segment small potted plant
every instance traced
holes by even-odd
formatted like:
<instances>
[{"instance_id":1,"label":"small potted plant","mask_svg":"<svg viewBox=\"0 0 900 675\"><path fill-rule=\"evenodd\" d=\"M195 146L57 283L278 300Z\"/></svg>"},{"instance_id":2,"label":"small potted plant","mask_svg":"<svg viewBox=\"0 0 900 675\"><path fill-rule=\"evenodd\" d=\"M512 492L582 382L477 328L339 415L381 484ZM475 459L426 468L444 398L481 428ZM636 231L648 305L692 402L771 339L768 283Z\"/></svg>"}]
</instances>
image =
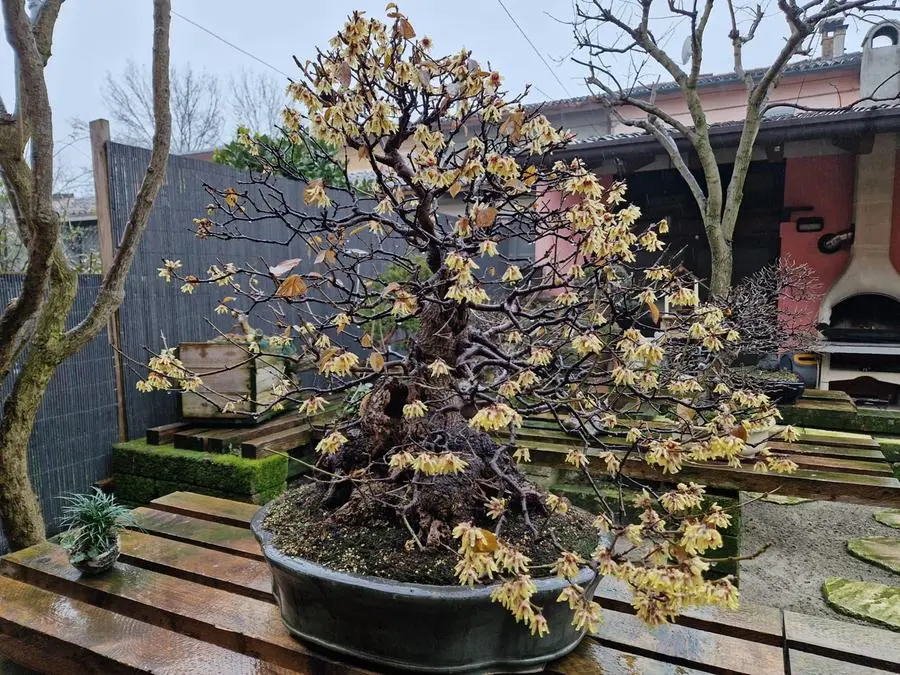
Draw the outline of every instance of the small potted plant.
<instances>
[{"instance_id":1,"label":"small potted plant","mask_svg":"<svg viewBox=\"0 0 900 675\"><path fill-rule=\"evenodd\" d=\"M109 570L119 557L120 552L118 532L134 522L130 510L116 502L115 497L95 487L93 493L69 495L63 498L67 503L63 508L62 525L69 529L61 536L61 544L67 552L70 563L84 574L98 574Z\"/></svg>"}]
</instances>

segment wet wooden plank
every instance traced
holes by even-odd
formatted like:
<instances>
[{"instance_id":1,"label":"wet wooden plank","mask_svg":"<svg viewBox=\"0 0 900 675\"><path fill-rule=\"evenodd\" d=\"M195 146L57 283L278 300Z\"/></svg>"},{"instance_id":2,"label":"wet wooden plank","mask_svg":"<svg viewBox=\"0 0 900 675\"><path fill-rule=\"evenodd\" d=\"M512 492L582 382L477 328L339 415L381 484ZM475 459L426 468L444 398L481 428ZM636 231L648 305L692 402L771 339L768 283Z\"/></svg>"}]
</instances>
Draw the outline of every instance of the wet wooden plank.
<instances>
[{"instance_id":1,"label":"wet wooden plank","mask_svg":"<svg viewBox=\"0 0 900 675\"><path fill-rule=\"evenodd\" d=\"M651 629L634 615L604 610L604 620L595 638L599 644L605 647L708 672L737 673L750 675L783 673L784 655L781 647L741 639L729 636L698 630L675 624L666 625Z\"/></svg>"},{"instance_id":2,"label":"wet wooden plank","mask_svg":"<svg viewBox=\"0 0 900 675\"><path fill-rule=\"evenodd\" d=\"M822 445L802 442L796 443L787 443L777 440L767 441L768 447L774 451L793 454L816 455L827 457L843 458L857 460L865 460L879 462L888 462L881 449Z\"/></svg>"},{"instance_id":3,"label":"wet wooden plank","mask_svg":"<svg viewBox=\"0 0 900 675\"><path fill-rule=\"evenodd\" d=\"M789 656L791 671L791 675L885 675L898 672L896 669L892 671L855 664L818 655L790 649Z\"/></svg>"},{"instance_id":4,"label":"wet wooden plank","mask_svg":"<svg viewBox=\"0 0 900 675\"><path fill-rule=\"evenodd\" d=\"M84 602L101 606L118 614L168 629L226 649L252 655L280 666L325 675L355 675L369 671L334 661L305 647L285 630L276 605L119 562L111 572L95 576L83 576L69 565L64 550L53 544L45 543L11 554L2 560L5 572L24 582Z\"/></svg>"},{"instance_id":5,"label":"wet wooden plank","mask_svg":"<svg viewBox=\"0 0 900 675\"><path fill-rule=\"evenodd\" d=\"M734 611L711 607L689 609L676 618L676 624L690 628L780 647L783 643L782 611L776 608L742 603L738 609ZM635 611L631 605L632 595L628 584L610 577L604 577L601 581L595 594L595 599L603 608L633 615Z\"/></svg>"},{"instance_id":6,"label":"wet wooden plank","mask_svg":"<svg viewBox=\"0 0 900 675\"><path fill-rule=\"evenodd\" d=\"M244 654L67 597L6 577L0 577L0 597L4 598L0 611L0 655L36 671L64 675L90 672L109 673L189 673L217 675L222 673L247 674L268 674L297 672L286 667L266 663L255 657Z\"/></svg>"},{"instance_id":7,"label":"wet wooden plank","mask_svg":"<svg viewBox=\"0 0 900 675\"><path fill-rule=\"evenodd\" d=\"M173 440L175 433L185 431L194 425L184 422L178 422L146 429L146 443L153 445L160 445L169 443Z\"/></svg>"},{"instance_id":8,"label":"wet wooden plank","mask_svg":"<svg viewBox=\"0 0 900 675\"><path fill-rule=\"evenodd\" d=\"M801 442L842 447L851 447L876 448L880 447L871 435L862 433L830 431L806 427L797 427Z\"/></svg>"},{"instance_id":9,"label":"wet wooden plank","mask_svg":"<svg viewBox=\"0 0 900 675\"><path fill-rule=\"evenodd\" d=\"M287 413L250 429L229 428L216 430L205 434L206 444L210 451L223 452L230 448L239 449L241 444L246 440L295 427L302 423L295 413Z\"/></svg>"},{"instance_id":10,"label":"wet wooden plank","mask_svg":"<svg viewBox=\"0 0 900 675\"><path fill-rule=\"evenodd\" d=\"M699 675L702 671L630 653L605 646L589 637L584 639L577 649L566 657L547 666L543 672L549 675Z\"/></svg>"},{"instance_id":11,"label":"wet wooden plank","mask_svg":"<svg viewBox=\"0 0 900 675\"><path fill-rule=\"evenodd\" d=\"M805 615L788 611L784 611L785 631L788 646L794 651L808 652L858 665L900 672L900 635L888 630L820 617Z\"/></svg>"},{"instance_id":12,"label":"wet wooden plank","mask_svg":"<svg viewBox=\"0 0 900 675\"><path fill-rule=\"evenodd\" d=\"M862 475L883 476L893 476L891 465L885 461L877 461L848 459L841 457L827 457L816 455L808 455L789 451L784 453L802 469L820 469L828 471Z\"/></svg>"},{"instance_id":13,"label":"wet wooden plank","mask_svg":"<svg viewBox=\"0 0 900 675\"><path fill-rule=\"evenodd\" d=\"M248 529L161 511L146 507L141 507L133 510L137 527L136 529L177 541L194 544L215 550L257 560L263 559L260 548Z\"/></svg>"},{"instance_id":14,"label":"wet wooden plank","mask_svg":"<svg viewBox=\"0 0 900 675\"><path fill-rule=\"evenodd\" d=\"M674 475L662 473L657 467L650 466L638 458L633 458L625 463L624 472L633 478L665 482L685 481L690 480L715 487L756 492L766 492L778 489L781 494L823 500L876 505L892 505L900 503L900 482L895 478L882 475L876 476L815 469L799 469L792 474L758 473L749 464L741 467L730 467L724 464L685 464L680 472ZM565 461L566 449L523 444L529 447L535 464L560 468L572 468ZM595 456L599 451L589 448L588 457Z\"/></svg>"},{"instance_id":15,"label":"wet wooden plank","mask_svg":"<svg viewBox=\"0 0 900 675\"><path fill-rule=\"evenodd\" d=\"M314 429L308 425L303 425L266 435L252 438L245 441L241 444L241 455L246 458L260 458L271 452L287 452L302 445L309 443L314 438Z\"/></svg>"},{"instance_id":16,"label":"wet wooden plank","mask_svg":"<svg viewBox=\"0 0 900 675\"><path fill-rule=\"evenodd\" d=\"M267 562L249 559L187 543L175 541L138 532L126 531L121 534L121 560L136 566L167 574L267 602L273 602L271 574Z\"/></svg>"},{"instance_id":17,"label":"wet wooden plank","mask_svg":"<svg viewBox=\"0 0 900 675\"><path fill-rule=\"evenodd\" d=\"M173 443L175 448L205 451L206 449L202 434L215 430L214 428L204 427L193 427L186 430L176 432L173 437Z\"/></svg>"},{"instance_id":18,"label":"wet wooden plank","mask_svg":"<svg viewBox=\"0 0 900 675\"><path fill-rule=\"evenodd\" d=\"M239 527L248 527L250 521L260 507L256 505L189 492L179 491L155 499L150 503L154 509L193 517Z\"/></svg>"}]
</instances>

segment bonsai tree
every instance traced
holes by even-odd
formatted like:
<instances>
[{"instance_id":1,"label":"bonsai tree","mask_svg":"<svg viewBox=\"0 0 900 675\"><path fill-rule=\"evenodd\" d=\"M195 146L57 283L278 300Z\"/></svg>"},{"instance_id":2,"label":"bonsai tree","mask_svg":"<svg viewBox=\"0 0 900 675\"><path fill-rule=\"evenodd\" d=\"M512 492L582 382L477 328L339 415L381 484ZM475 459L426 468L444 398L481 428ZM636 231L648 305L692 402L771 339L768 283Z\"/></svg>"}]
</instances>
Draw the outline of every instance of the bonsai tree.
<instances>
[{"instance_id":1,"label":"bonsai tree","mask_svg":"<svg viewBox=\"0 0 900 675\"><path fill-rule=\"evenodd\" d=\"M498 580L493 597L538 636L548 631L541 607L532 602L534 576L553 575L573 580L558 599L571 605L576 626L593 629L601 616L590 586L573 582L585 567L630 583L638 616L656 625L692 605L736 605L737 591L730 579L709 579L705 574L731 516L693 483L660 488L641 486L627 476L642 461L675 478L685 461L724 460L737 465L746 451L742 436L773 424L778 412L762 393L729 386L730 345L741 345L733 308L700 304L692 280L666 265L665 222L644 224L620 182L606 187L579 161L555 162L553 155L570 137L503 90L502 78L463 50L447 56L432 56L432 46L391 3L386 24L355 11L326 49L300 67L300 78L289 87L297 106L286 111L284 134L306 131L321 147L344 147L366 160L375 177L374 200L309 179L300 205L286 203L277 175L304 176L275 145L269 145L271 170L252 174L245 185L211 187L208 214L196 220L197 236L227 240L258 238L257 221L274 218L311 250L307 272L295 271L301 260L267 261L267 269L235 261L194 276L183 273L181 260L165 260L159 274L189 292L198 284L221 284L227 293L215 311L247 316L260 329L241 343L248 354L266 353L257 336L266 334L269 346L290 341L317 363L318 377L313 383L277 382L278 405L294 404L301 419L321 412L331 396L370 387L358 406L330 425L319 442L310 484L282 498L267 520L280 550L342 569L403 580L469 584ZM540 443L521 439L526 416L556 421L570 436L559 462L582 472L603 508L591 518L526 479L521 469ZM183 388L203 393L202 379L186 370L170 349L153 356L142 390ZM392 342L394 331L372 331L387 320L399 326L417 322L401 350ZM791 471L791 462L763 452L752 459L760 470ZM635 488L633 505L622 490L610 501L603 479ZM406 269L387 282L383 271ZM534 246L534 256L509 252ZM441 211L451 201L457 216Z\"/></svg>"},{"instance_id":2,"label":"bonsai tree","mask_svg":"<svg viewBox=\"0 0 900 675\"><path fill-rule=\"evenodd\" d=\"M81 571L89 573L99 573L112 567L119 555L118 532L134 522L130 510L116 502L115 497L95 487L93 493L71 495L63 498L66 502L63 508L62 526L68 528L61 538L61 543L68 553L70 562Z\"/></svg>"}]
</instances>

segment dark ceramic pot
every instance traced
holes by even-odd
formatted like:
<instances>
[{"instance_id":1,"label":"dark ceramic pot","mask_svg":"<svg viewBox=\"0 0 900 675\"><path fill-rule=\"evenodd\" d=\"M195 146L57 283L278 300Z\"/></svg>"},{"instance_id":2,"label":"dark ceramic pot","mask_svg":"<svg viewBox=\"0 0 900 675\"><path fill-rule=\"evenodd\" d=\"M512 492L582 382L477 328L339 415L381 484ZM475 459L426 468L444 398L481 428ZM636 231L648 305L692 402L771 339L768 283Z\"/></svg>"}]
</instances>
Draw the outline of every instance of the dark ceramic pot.
<instances>
[{"instance_id":1,"label":"dark ceramic pot","mask_svg":"<svg viewBox=\"0 0 900 675\"><path fill-rule=\"evenodd\" d=\"M300 640L375 664L424 673L519 673L540 671L545 664L574 650L585 634L572 626L569 605L555 601L567 582L554 578L538 580L534 602L542 607L551 632L542 638L532 637L526 628L489 597L493 586L471 588L397 582L388 579L337 572L301 559L281 554L271 543L271 534L261 526L269 509L266 505L253 517L251 528L262 547L273 575L273 591L287 629ZM580 585L589 585L593 573L585 568L577 580Z\"/></svg>"},{"instance_id":2,"label":"dark ceramic pot","mask_svg":"<svg viewBox=\"0 0 900 675\"><path fill-rule=\"evenodd\" d=\"M119 557L120 551L119 539L117 535L114 546L109 549L97 557L87 559L76 562L72 562L72 552L68 552L70 563L83 574L88 575L96 575L107 571L112 568Z\"/></svg>"},{"instance_id":3,"label":"dark ceramic pot","mask_svg":"<svg viewBox=\"0 0 900 675\"><path fill-rule=\"evenodd\" d=\"M775 404L787 405L795 403L800 399L805 390L805 384L801 381L795 381L785 380L783 381L767 381L761 384L761 388L771 400Z\"/></svg>"}]
</instances>

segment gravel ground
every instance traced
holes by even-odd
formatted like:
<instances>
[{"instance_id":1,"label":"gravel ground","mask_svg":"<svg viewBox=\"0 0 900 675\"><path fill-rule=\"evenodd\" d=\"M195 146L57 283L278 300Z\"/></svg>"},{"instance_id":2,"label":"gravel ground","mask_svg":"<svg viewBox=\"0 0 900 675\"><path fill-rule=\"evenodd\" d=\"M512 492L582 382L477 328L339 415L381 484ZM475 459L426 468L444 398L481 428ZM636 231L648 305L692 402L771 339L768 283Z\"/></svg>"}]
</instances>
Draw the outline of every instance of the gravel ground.
<instances>
[{"instance_id":1,"label":"gravel ground","mask_svg":"<svg viewBox=\"0 0 900 675\"><path fill-rule=\"evenodd\" d=\"M884 508L826 502L809 502L793 505L782 505L757 501L743 505L742 555L749 555L771 541L769 549L756 559L740 561L740 587L742 601L749 603L777 607L807 614L863 623L834 611L825 604L821 594L821 585L826 578L833 576L877 582L889 585L900 585L900 576L851 556L846 549L846 541L852 538L871 535L899 535L900 531L883 525L874 520L873 513ZM743 502L751 497L742 493Z\"/></svg>"}]
</instances>

